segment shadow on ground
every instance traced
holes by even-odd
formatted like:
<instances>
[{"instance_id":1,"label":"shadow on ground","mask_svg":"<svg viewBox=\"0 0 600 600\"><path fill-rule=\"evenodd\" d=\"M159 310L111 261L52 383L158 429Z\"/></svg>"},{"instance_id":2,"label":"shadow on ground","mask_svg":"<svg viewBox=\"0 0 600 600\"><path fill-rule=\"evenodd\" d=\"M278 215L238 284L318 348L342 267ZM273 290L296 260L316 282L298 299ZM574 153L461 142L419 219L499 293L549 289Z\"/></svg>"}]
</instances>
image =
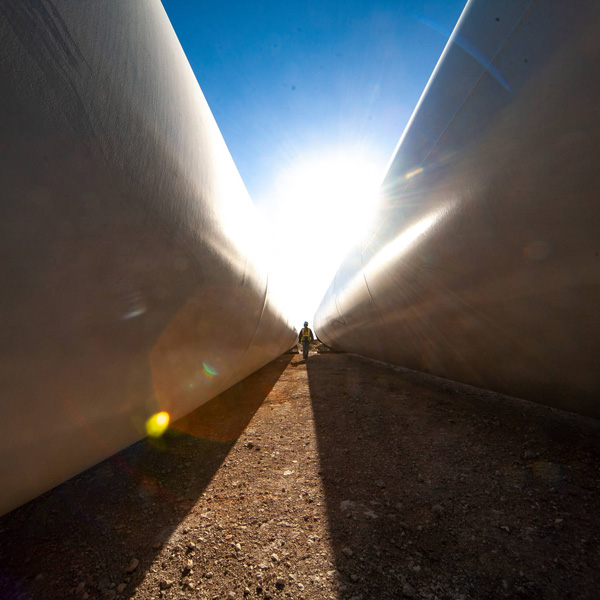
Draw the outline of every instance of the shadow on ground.
<instances>
[{"instance_id":1,"label":"shadow on ground","mask_svg":"<svg viewBox=\"0 0 600 600\"><path fill-rule=\"evenodd\" d=\"M323 355L308 359L307 368L333 549L341 581L341 598L404 598L458 599L523 598L540 599L595 598L600 581L599 560L600 521L596 517L600 488L597 476L600 466L600 422L351 355Z\"/></svg>"},{"instance_id":2,"label":"shadow on ground","mask_svg":"<svg viewBox=\"0 0 600 600\"><path fill-rule=\"evenodd\" d=\"M291 355L283 355L173 425L162 438L142 440L0 519L0 597L4 600L29 599L63 599L77 592L81 598L90 590L91 597L130 598L164 542L176 535L178 526L207 486L235 443L290 361Z\"/></svg>"}]
</instances>

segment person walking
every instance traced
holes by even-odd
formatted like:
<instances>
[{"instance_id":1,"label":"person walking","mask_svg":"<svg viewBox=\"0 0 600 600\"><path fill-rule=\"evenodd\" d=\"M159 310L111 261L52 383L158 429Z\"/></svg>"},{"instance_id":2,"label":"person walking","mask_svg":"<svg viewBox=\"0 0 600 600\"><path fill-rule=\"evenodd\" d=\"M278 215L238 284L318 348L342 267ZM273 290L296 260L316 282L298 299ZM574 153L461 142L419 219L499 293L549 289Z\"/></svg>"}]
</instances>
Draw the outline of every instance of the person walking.
<instances>
[{"instance_id":1,"label":"person walking","mask_svg":"<svg viewBox=\"0 0 600 600\"><path fill-rule=\"evenodd\" d=\"M314 341L313 331L308 327L308 322L305 320L304 325L299 334L298 341L302 343L303 353L303 357L306 361L308 357L309 347L311 342Z\"/></svg>"}]
</instances>

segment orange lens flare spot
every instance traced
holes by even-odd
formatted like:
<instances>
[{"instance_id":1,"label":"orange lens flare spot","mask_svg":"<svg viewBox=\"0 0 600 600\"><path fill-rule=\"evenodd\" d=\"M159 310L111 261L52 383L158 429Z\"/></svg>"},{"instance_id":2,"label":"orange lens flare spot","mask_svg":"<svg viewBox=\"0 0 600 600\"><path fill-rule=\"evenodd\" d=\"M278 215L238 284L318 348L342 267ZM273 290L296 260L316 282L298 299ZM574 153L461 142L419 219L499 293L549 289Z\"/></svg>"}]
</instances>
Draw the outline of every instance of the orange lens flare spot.
<instances>
[{"instance_id":1,"label":"orange lens flare spot","mask_svg":"<svg viewBox=\"0 0 600 600\"><path fill-rule=\"evenodd\" d=\"M146 431L148 436L153 437L161 437L168 427L170 420L170 416L168 412L164 411L155 414L150 417L146 422Z\"/></svg>"},{"instance_id":2,"label":"orange lens flare spot","mask_svg":"<svg viewBox=\"0 0 600 600\"><path fill-rule=\"evenodd\" d=\"M404 175L405 179L408 180L422 173L425 170L421 167L419 167L409 172Z\"/></svg>"}]
</instances>

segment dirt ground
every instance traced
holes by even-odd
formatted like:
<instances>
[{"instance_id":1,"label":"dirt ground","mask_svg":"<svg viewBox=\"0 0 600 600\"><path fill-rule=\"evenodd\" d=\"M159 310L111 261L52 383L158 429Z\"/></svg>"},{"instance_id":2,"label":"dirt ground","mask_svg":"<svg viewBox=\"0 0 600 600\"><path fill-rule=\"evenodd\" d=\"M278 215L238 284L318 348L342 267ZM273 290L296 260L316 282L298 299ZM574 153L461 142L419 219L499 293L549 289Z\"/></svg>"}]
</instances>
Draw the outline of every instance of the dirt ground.
<instances>
[{"instance_id":1,"label":"dirt ground","mask_svg":"<svg viewBox=\"0 0 600 600\"><path fill-rule=\"evenodd\" d=\"M511 598L552 599L599 599L600 422L347 354L312 354L306 363L299 355L286 354L176 424L158 441L144 440L0 519L0 599L102 599L281 599L370 600L405 598L451 600Z\"/></svg>"}]
</instances>

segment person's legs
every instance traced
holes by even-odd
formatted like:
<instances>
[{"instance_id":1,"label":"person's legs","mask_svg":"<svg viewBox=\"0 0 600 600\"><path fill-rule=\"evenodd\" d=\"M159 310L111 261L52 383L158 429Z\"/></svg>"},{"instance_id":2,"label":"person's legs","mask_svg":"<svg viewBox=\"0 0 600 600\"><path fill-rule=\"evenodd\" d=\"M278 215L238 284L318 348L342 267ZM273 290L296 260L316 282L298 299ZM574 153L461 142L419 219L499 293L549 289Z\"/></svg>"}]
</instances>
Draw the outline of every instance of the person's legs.
<instances>
[{"instance_id":1,"label":"person's legs","mask_svg":"<svg viewBox=\"0 0 600 600\"><path fill-rule=\"evenodd\" d=\"M306 360L308 358L309 346L309 342L304 342L303 340L302 344L303 350L303 358Z\"/></svg>"}]
</instances>

